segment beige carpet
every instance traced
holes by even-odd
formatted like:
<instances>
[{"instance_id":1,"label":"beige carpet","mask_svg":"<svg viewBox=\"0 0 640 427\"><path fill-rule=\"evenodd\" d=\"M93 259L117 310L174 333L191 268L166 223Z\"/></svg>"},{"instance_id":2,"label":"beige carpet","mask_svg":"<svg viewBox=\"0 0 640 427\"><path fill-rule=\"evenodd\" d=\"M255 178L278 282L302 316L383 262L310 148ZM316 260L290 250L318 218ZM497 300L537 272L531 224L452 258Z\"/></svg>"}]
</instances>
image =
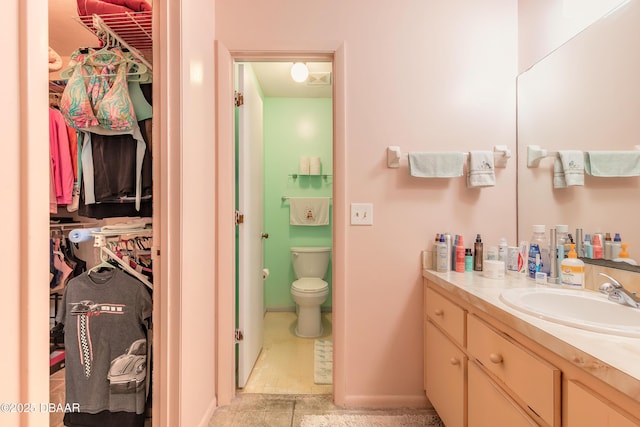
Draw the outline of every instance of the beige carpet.
<instances>
[{"instance_id":1,"label":"beige carpet","mask_svg":"<svg viewBox=\"0 0 640 427\"><path fill-rule=\"evenodd\" d=\"M333 414L331 415L305 415L302 420L300 427L445 427L436 415L363 415L341 414Z\"/></svg>"}]
</instances>

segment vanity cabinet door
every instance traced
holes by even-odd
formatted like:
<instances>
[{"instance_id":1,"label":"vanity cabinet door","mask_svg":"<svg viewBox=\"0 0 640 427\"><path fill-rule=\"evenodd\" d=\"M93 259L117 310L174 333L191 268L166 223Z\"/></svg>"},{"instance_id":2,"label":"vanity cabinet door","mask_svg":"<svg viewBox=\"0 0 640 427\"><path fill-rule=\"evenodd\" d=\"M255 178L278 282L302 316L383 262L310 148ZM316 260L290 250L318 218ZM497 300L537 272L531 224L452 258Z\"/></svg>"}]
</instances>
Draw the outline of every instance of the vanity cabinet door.
<instances>
[{"instance_id":1,"label":"vanity cabinet door","mask_svg":"<svg viewBox=\"0 0 640 427\"><path fill-rule=\"evenodd\" d=\"M468 365L468 427L495 427L499 426L518 427L530 427L539 425L527 415L524 411L484 374L475 362L470 361Z\"/></svg>"},{"instance_id":2,"label":"vanity cabinet door","mask_svg":"<svg viewBox=\"0 0 640 427\"><path fill-rule=\"evenodd\" d=\"M466 355L455 345L431 322L427 321L425 327L425 376L426 380L425 387L427 395L442 420L447 427L465 427L466 416L465 372L467 363Z\"/></svg>"},{"instance_id":3,"label":"vanity cabinet door","mask_svg":"<svg viewBox=\"0 0 640 427\"><path fill-rule=\"evenodd\" d=\"M567 427L632 427L640 425L640 420L632 420L611 406L601 398L581 384L573 381L568 381L567 400L567 410L566 423Z\"/></svg>"},{"instance_id":4,"label":"vanity cabinet door","mask_svg":"<svg viewBox=\"0 0 640 427\"><path fill-rule=\"evenodd\" d=\"M556 427L560 426L560 370L555 367L496 330L475 316L469 315L467 321L467 347L469 354L489 372L494 375L512 391L539 417L548 425Z\"/></svg>"}]
</instances>

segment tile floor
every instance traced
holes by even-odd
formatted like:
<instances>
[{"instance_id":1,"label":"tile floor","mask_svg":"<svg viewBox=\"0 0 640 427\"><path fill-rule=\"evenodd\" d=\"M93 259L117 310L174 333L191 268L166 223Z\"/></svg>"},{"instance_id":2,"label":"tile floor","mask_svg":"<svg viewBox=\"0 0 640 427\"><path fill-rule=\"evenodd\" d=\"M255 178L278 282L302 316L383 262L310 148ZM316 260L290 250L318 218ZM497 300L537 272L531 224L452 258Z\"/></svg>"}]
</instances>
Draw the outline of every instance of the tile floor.
<instances>
[{"instance_id":1,"label":"tile floor","mask_svg":"<svg viewBox=\"0 0 640 427\"><path fill-rule=\"evenodd\" d=\"M231 404L217 409L209 423L209 427L299 427L305 415L353 414L364 415L424 415L424 423L411 423L412 427L423 426L433 426L444 427L433 409L419 408L376 409L358 408L343 408L333 405L331 395L297 395L240 393ZM435 419L435 422L428 422Z\"/></svg>"},{"instance_id":2,"label":"tile floor","mask_svg":"<svg viewBox=\"0 0 640 427\"><path fill-rule=\"evenodd\" d=\"M433 409L421 408L378 409L358 408L342 408L333 404L332 385L318 385L313 383L313 359L314 339L298 338L294 332L296 314L291 312L268 312L265 317L263 349L245 388L238 391L237 396L230 405L218 408L209 422L209 427L299 427L305 415L353 414L397 415L412 414L428 416L425 420L438 416ZM331 313L322 313L324 330L322 339L332 339L331 319Z\"/></svg>"},{"instance_id":3,"label":"tile floor","mask_svg":"<svg viewBox=\"0 0 640 427\"><path fill-rule=\"evenodd\" d=\"M315 339L297 337L294 331L297 315L293 312L267 312L264 321L264 333L263 348L245 387L241 392L246 393L287 394L332 394L332 385L324 385L314 384L313 370L314 346ZM323 328L324 330L321 339L331 339L332 335L331 313L322 313Z\"/></svg>"}]
</instances>

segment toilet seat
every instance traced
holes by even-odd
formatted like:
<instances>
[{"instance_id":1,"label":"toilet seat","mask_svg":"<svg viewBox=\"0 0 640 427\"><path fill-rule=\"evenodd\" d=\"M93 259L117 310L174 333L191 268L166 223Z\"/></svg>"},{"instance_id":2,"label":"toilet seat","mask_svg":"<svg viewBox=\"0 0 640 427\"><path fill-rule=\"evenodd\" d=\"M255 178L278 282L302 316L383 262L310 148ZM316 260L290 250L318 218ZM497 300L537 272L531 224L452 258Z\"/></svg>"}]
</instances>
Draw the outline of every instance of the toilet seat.
<instances>
[{"instance_id":1,"label":"toilet seat","mask_svg":"<svg viewBox=\"0 0 640 427\"><path fill-rule=\"evenodd\" d=\"M293 282L291 286L293 290L302 293L314 293L321 292L328 289L328 283L320 278L302 278Z\"/></svg>"}]
</instances>

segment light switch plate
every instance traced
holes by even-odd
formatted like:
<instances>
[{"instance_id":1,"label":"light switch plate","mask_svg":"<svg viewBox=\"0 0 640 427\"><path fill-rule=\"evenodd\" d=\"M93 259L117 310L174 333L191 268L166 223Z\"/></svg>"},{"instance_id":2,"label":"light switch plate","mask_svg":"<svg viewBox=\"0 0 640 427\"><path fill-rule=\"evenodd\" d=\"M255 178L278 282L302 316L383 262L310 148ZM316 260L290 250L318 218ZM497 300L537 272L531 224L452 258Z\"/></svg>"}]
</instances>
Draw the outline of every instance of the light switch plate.
<instances>
[{"instance_id":1,"label":"light switch plate","mask_svg":"<svg viewBox=\"0 0 640 427\"><path fill-rule=\"evenodd\" d=\"M373 203L351 203L351 225L373 225Z\"/></svg>"}]
</instances>

